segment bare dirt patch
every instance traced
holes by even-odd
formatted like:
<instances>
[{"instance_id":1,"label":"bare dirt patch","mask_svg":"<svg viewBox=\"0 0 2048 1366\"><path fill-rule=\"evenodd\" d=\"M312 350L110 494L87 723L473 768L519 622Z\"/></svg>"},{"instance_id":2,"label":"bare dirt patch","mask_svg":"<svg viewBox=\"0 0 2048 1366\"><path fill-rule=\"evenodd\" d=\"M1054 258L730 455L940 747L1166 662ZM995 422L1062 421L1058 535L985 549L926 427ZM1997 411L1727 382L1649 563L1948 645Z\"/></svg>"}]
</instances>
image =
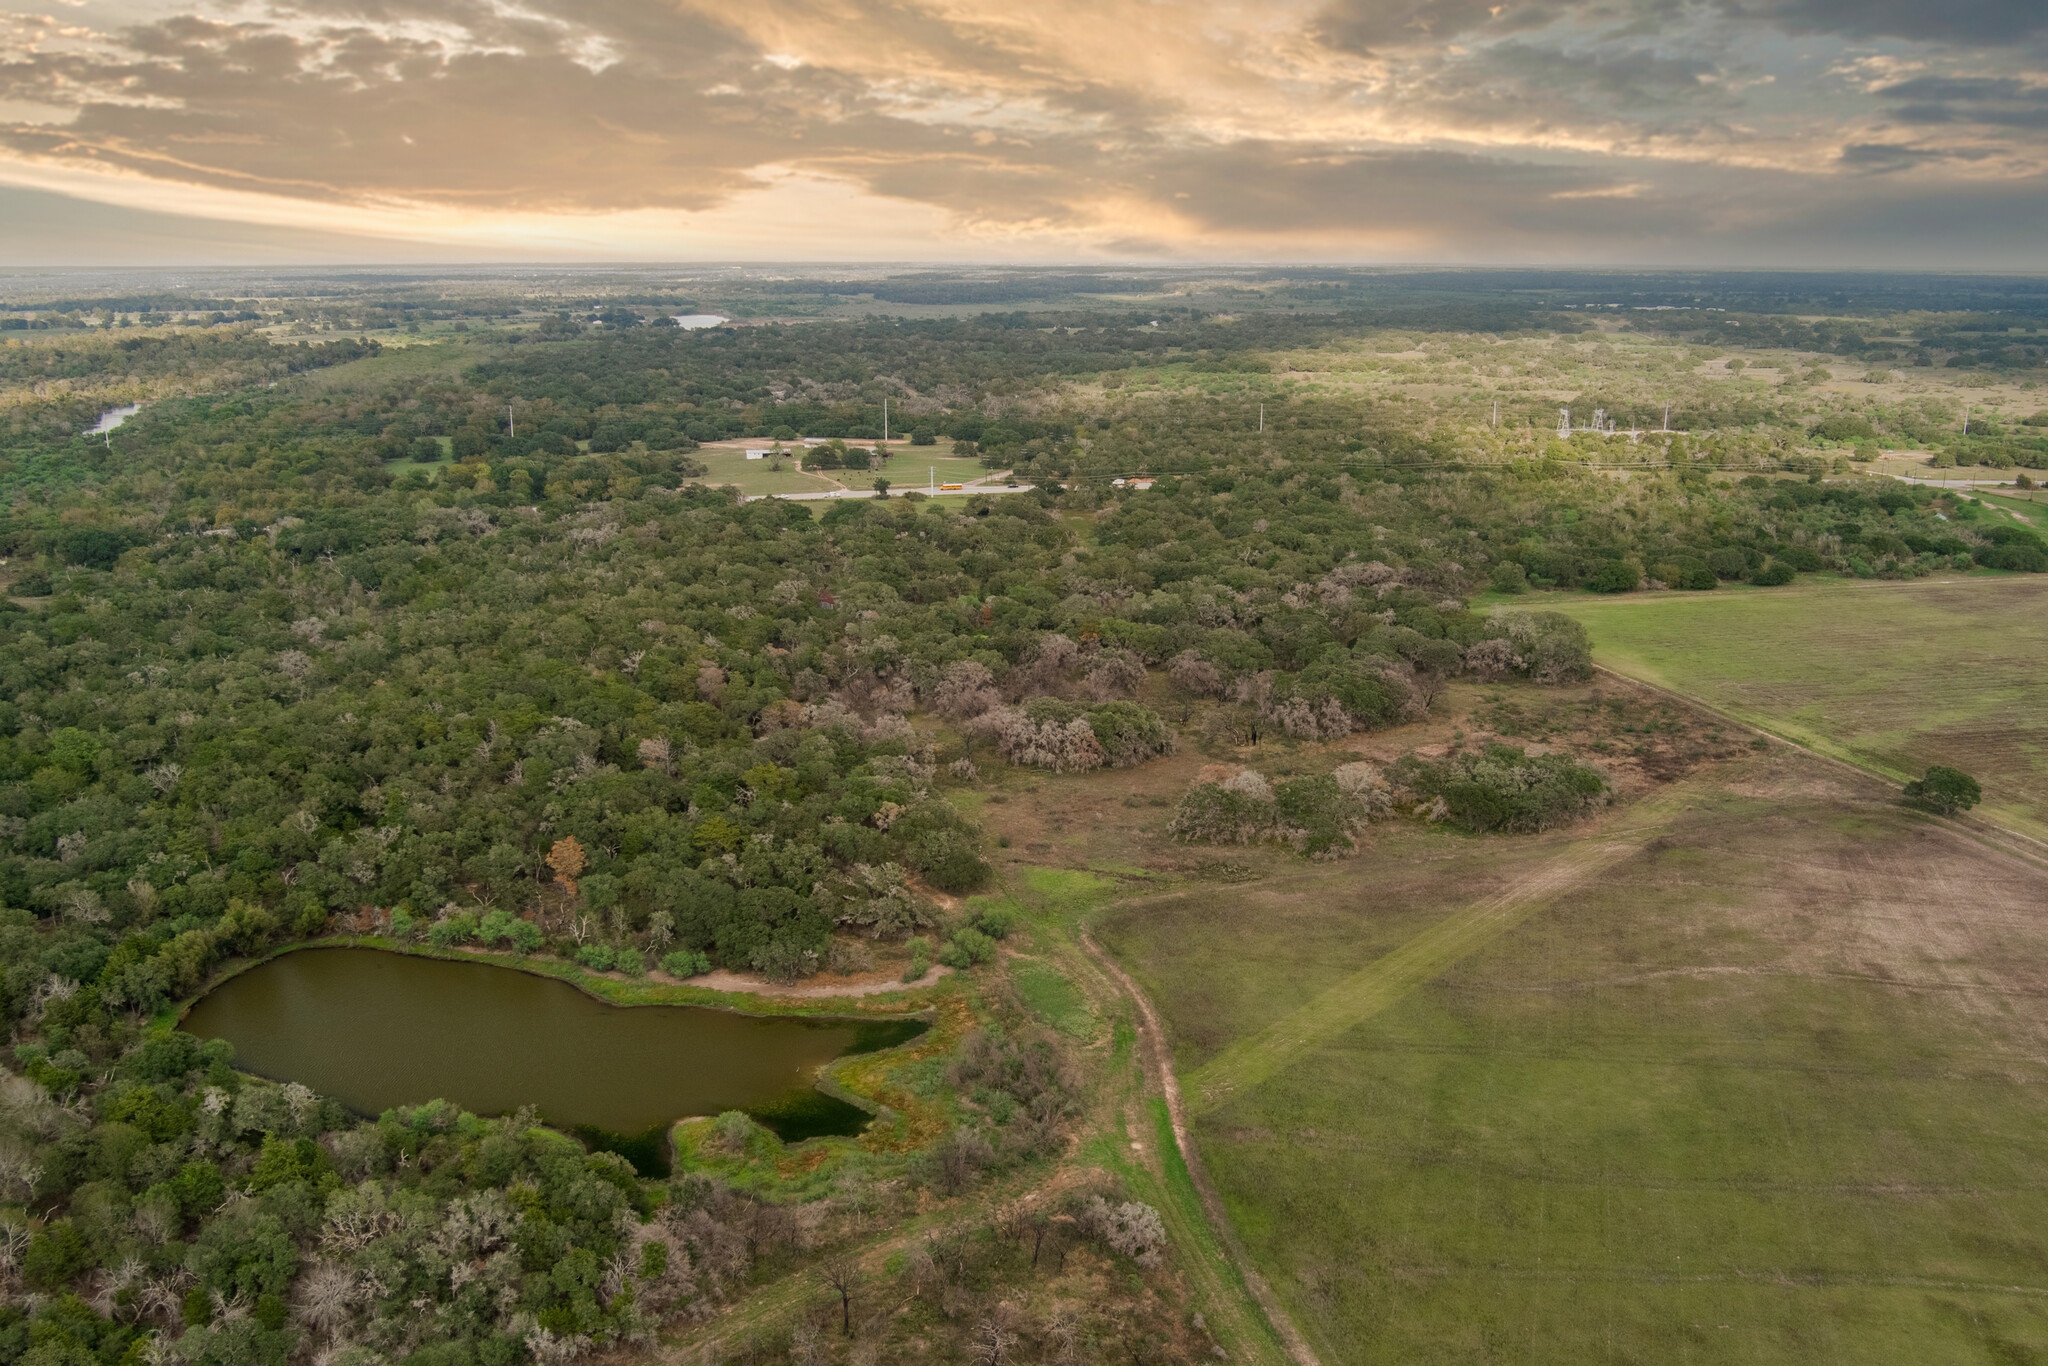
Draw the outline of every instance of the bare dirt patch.
<instances>
[{"instance_id":1,"label":"bare dirt patch","mask_svg":"<svg viewBox=\"0 0 2048 1366\"><path fill-rule=\"evenodd\" d=\"M798 982L777 982L754 975L737 973L722 969L690 979L688 984L713 990L794 999L853 998L931 986L954 971L948 967L934 965L924 976L909 983L902 981L900 972L877 971L843 977L828 974Z\"/></svg>"}]
</instances>

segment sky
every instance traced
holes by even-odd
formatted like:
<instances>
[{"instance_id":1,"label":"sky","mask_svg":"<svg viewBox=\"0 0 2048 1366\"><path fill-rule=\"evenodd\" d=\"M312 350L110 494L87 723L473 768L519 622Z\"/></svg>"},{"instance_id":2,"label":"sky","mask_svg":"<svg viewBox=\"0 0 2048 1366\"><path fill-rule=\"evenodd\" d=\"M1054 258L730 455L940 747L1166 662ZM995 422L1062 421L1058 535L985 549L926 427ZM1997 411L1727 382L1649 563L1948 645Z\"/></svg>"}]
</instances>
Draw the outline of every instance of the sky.
<instances>
[{"instance_id":1,"label":"sky","mask_svg":"<svg viewBox=\"0 0 2048 1366\"><path fill-rule=\"evenodd\" d=\"M2048 0L572 0L48 0L49 7L0 12L0 267L415 261L1331 262L2048 270Z\"/></svg>"}]
</instances>

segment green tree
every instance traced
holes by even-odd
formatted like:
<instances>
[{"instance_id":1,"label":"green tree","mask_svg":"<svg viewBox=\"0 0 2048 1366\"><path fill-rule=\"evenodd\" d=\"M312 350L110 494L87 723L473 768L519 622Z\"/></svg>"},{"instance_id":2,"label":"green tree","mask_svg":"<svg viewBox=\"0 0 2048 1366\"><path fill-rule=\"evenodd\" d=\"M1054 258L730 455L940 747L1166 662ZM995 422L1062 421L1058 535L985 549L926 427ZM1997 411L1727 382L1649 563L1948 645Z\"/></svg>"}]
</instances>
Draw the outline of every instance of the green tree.
<instances>
[{"instance_id":1,"label":"green tree","mask_svg":"<svg viewBox=\"0 0 2048 1366\"><path fill-rule=\"evenodd\" d=\"M1606 561L1587 584L1595 592L1614 593L1632 591L1636 588L1640 578L1640 569L1629 561L1617 559Z\"/></svg>"},{"instance_id":2,"label":"green tree","mask_svg":"<svg viewBox=\"0 0 2048 1366\"><path fill-rule=\"evenodd\" d=\"M1982 795L1979 783L1972 777L1954 768L1936 765L1928 768L1923 778L1909 782L1904 789L1905 800L1911 805L1942 815L1952 816L1978 805Z\"/></svg>"},{"instance_id":3,"label":"green tree","mask_svg":"<svg viewBox=\"0 0 2048 1366\"><path fill-rule=\"evenodd\" d=\"M92 1252L84 1235L67 1219L55 1219L36 1233L21 1256L22 1277L34 1288L54 1292L68 1284L93 1264Z\"/></svg>"},{"instance_id":4,"label":"green tree","mask_svg":"<svg viewBox=\"0 0 2048 1366\"><path fill-rule=\"evenodd\" d=\"M206 1226L194 1241L186 1262L204 1287L228 1298L240 1297L251 1304L262 1294L286 1295L299 1266L300 1254L296 1244L276 1214L256 1214L252 1216L218 1218Z\"/></svg>"}]
</instances>

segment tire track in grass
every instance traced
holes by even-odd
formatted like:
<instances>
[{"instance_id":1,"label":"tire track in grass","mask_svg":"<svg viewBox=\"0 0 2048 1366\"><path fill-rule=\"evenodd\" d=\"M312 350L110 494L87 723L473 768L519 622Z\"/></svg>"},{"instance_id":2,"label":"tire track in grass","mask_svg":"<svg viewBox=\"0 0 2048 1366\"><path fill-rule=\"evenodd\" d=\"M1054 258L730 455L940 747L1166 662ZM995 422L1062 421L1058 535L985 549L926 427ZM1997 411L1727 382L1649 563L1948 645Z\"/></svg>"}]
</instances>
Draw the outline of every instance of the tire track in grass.
<instances>
[{"instance_id":1,"label":"tire track in grass","mask_svg":"<svg viewBox=\"0 0 2048 1366\"><path fill-rule=\"evenodd\" d=\"M1272 1315L1281 1313L1236 1241L1213 1194L1190 1168L1172 1106L1178 1103L1157 1017L1134 983L1096 946L1076 917L1116 897L1120 885L1091 873L1022 866L1019 886L1006 886L1005 894L1044 919L1046 963L1062 962L1071 982L1091 1004L1091 1018L1111 1021L1111 1054L1104 1083L1082 1125L1085 1136L1067 1170L1097 1166L1121 1177L1131 1195L1155 1206L1176 1249L1178 1265L1186 1277L1190 1308L1203 1306L1211 1334L1234 1361L1265 1365L1320 1366L1289 1326L1277 1331ZM1117 1007L1127 1001L1134 1007L1127 1015Z\"/></svg>"},{"instance_id":2,"label":"tire track in grass","mask_svg":"<svg viewBox=\"0 0 2048 1366\"><path fill-rule=\"evenodd\" d=\"M1212 1296L1212 1302L1240 1317L1245 1347L1257 1349L1260 1357L1281 1356L1299 1366L1321 1366L1320 1360L1255 1267L1232 1227L1219 1194L1203 1169L1187 1130L1185 1112L1161 1021L1138 984L1095 943L1084 927L1078 933L1079 943L1098 967L1111 977L1133 1003L1143 1072L1160 1087L1161 1095L1148 1101L1158 1134L1164 1186L1162 1216L1171 1224L1204 1273L1217 1278L1227 1293Z\"/></svg>"},{"instance_id":3,"label":"tire track in grass","mask_svg":"<svg viewBox=\"0 0 2048 1366\"><path fill-rule=\"evenodd\" d=\"M1285 1067L1399 1001L1418 986L1437 977L1572 890L1638 852L1687 804L1687 793L1671 792L1628 809L1630 825L1568 845L1560 855L1501 891L1458 910L1322 992L1291 1013L1232 1044L1185 1078L1190 1107L1197 1112L1213 1111L1240 1090L1258 1085Z\"/></svg>"},{"instance_id":4,"label":"tire track in grass","mask_svg":"<svg viewBox=\"0 0 2048 1366\"><path fill-rule=\"evenodd\" d=\"M1120 1178L1129 1194L1154 1206L1177 1252L1177 1264L1188 1279L1192 1300L1207 1305L1207 1330L1234 1360L1269 1365L1292 1361L1298 1366L1321 1366L1313 1357L1295 1357L1267 1318L1246 1277L1244 1264L1226 1248L1204 1205L1175 1144L1169 1112L1160 1097L1133 1096L1136 1104L1120 1110L1115 1133L1102 1133L1082 1149L1082 1155Z\"/></svg>"}]
</instances>

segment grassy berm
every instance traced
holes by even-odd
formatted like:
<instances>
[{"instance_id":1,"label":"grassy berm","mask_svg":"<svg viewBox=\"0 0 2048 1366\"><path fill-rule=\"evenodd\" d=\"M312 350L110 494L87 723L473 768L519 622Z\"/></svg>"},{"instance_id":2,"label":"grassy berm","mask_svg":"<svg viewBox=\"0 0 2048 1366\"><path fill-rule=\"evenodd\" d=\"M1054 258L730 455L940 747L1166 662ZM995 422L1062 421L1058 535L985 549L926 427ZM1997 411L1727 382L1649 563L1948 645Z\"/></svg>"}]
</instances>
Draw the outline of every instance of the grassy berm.
<instances>
[{"instance_id":1,"label":"grassy berm","mask_svg":"<svg viewBox=\"0 0 2048 1366\"><path fill-rule=\"evenodd\" d=\"M1513 842L1395 828L1359 860L1239 887L1207 887L1107 912L1099 936L1133 970L1167 1017L1199 1147L1251 1252L1327 1362L1591 1363L2022 1362L2048 1360L2048 900L2048 874L1895 805L1892 791L1795 752L1777 749L1710 766L1573 830Z\"/></svg>"}]
</instances>

